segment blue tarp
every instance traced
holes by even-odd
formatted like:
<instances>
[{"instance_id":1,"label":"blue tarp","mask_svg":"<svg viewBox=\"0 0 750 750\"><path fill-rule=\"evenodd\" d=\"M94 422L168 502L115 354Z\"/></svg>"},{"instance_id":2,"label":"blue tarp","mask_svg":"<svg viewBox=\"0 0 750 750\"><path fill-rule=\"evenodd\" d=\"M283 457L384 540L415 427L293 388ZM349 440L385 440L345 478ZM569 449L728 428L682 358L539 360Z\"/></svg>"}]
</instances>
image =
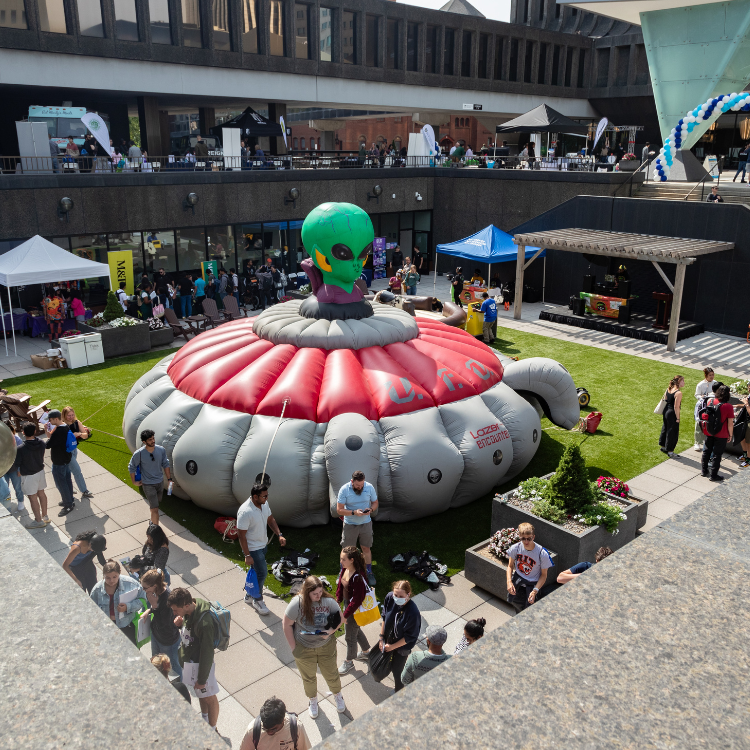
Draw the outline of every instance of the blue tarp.
<instances>
[{"instance_id":1,"label":"blue tarp","mask_svg":"<svg viewBox=\"0 0 750 750\"><path fill-rule=\"evenodd\" d=\"M437 252L479 262L492 264L501 262L516 261L518 247L514 244L512 236L492 225L490 225L484 229L464 239L451 243L437 245ZM525 256L528 261L539 249L535 247L526 247ZM544 257L547 251L543 251L538 257Z\"/></svg>"}]
</instances>

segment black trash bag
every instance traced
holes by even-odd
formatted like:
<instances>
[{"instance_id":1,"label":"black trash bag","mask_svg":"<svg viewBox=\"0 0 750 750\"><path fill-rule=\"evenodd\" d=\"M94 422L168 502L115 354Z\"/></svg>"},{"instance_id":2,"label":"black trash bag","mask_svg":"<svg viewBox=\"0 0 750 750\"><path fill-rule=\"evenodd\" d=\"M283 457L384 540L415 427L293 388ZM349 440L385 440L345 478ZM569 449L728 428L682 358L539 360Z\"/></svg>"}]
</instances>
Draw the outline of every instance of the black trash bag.
<instances>
[{"instance_id":1,"label":"black trash bag","mask_svg":"<svg viewBox=\"0 0 750 750\"><path fill-rule=\"evenodd\" d=\"M391 672L392 652L383 653L380 649L380 644L379 642L370 649L368 656L369 666L370 673L376 682L380 682L388 676Z\"/></svg>"}]
</instances>

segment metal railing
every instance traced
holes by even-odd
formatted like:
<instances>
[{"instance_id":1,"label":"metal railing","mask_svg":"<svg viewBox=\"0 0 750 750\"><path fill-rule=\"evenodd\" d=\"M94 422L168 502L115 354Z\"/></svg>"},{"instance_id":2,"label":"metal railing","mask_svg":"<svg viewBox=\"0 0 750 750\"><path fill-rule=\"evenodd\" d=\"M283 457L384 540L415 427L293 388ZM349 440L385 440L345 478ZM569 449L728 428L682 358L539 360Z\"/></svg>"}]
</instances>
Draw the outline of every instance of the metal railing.
<instances>
[{"instance_id":1,"label":"metal railing","mask_svg":"<svg viewBox=\"0 0 750 750\"><path fill-rule=\"evenodd\" d=\"M719 168L719 161L714 165L713 165L706 175L690 190L683 200L687 201L692 193L696 190L699 185L701 186L701 202L703 202L704 196L705 181L709 178L713 180L712 173L715 169L717 170L716 177L716 186L719 186L721 172Z\"/></svg>"},{"instance_id":2,"label":"metal railing","mask_svg":"<svg viewBox=\"0 0 750 750\"><path fill-rule=\"evenodd\" d=\"M612 195L612 197L616 197L622 188L629 185L629 197L632 197L632 188L634 177L645 169L646 179L648 178L648 168L650 165L650 161L646 160L639 165L638 168L634 170L626 181L618 186Z\"/></svg>"}]
</instances>

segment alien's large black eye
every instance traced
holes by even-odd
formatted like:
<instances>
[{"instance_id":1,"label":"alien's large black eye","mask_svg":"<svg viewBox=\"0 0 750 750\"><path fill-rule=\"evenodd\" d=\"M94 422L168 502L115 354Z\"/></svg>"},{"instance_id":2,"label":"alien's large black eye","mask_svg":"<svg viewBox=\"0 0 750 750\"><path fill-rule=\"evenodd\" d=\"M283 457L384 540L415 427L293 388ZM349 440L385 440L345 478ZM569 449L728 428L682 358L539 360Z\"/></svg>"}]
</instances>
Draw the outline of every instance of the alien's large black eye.
<instances>
[{"instance_id":1,"label":"alien's large black eye","mask_svg":"<svg viewBox=\"0 0 750 750\"><path fill-rule=\"evenodd\" d=\"M367 257L372 251L373 247L372 242L365 247L359 255L358 258L359 260L363 260L367 258Z\"/></svg>"},{"instance_id":2,"label":"alien's large black eye","mask_svg":"<svg viewBox=\"0 0 750 750\"><path fill-rule=\"evenodd\" d=\"M331 252L334 258L344 261L350 260L354 260L354 255L351 249L347 246L343 244L338 243L333 246Z\"/></svg>"}]
</instances>

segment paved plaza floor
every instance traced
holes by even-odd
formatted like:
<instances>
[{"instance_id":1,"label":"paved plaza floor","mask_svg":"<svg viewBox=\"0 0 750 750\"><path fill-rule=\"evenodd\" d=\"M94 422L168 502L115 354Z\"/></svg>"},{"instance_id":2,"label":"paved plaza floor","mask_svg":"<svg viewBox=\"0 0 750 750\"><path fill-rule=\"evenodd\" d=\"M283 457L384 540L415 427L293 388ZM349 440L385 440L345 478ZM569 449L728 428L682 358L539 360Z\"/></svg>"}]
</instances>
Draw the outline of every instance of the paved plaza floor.
<instances>
[{"instance_id":1,"label":"paved plaza floor","mask_svg":"<svg viewBox=\"0 0 750 750\"><path fill-rule=\"evenodd\" d=\"M288 603L268 593L265 599L272 614L263 618L243 602L245 572L220 553L223 544L217 534L215 550L181 526L180 519L162 515L161 523L170 540L169 568L173 587L185 586L197 597L219 601L232 612L231 641L228 651L216 653L217 677L221 687L218 730L232 748L238 748L248 724L256 716L264 700L274 695L284 700L289 710L298 712L313 745L389 697L394 690L392 676L379 685L369 676L365 662L355 662L355 669L341 679L348 712L339 714L321 676L318 680L320 715L315 721L309 715L302 682L281 628L281 618ZM59 496L51 476L51 468L47 458L47 475L50 523L45 529L29 531L59 564L65 559L71 538L90 528L107 535L107 557L118 559L140 553L149 521L149 510L140 493L79 452L80 465L94 499L86 501L76 496L76 511L63 518L57 518ZM413 598L422 613L422 636L430 623L446 627L449 635L445 650L451 654L468 620L484 616L488 631L502 626L514 615L511 606L469 583L460 572L436 592L428 591ZM650 501L645 532L717 486L700 476L700 454L690 449L678 459L663 463L628 482L635 494ZM741 470L733 458L723 462L722 473L729 475ZM364 629L371 643L375 642L380 623L374 623ZM341 637L338 644L339 664L345 657L345 645ZM141 650L150 659L150 644ZM15 516L24 523L29 515ZM426 648L423 639L417 647ZM13 499L11 509L17 509Z\"/></svg>"}]
</instances>

